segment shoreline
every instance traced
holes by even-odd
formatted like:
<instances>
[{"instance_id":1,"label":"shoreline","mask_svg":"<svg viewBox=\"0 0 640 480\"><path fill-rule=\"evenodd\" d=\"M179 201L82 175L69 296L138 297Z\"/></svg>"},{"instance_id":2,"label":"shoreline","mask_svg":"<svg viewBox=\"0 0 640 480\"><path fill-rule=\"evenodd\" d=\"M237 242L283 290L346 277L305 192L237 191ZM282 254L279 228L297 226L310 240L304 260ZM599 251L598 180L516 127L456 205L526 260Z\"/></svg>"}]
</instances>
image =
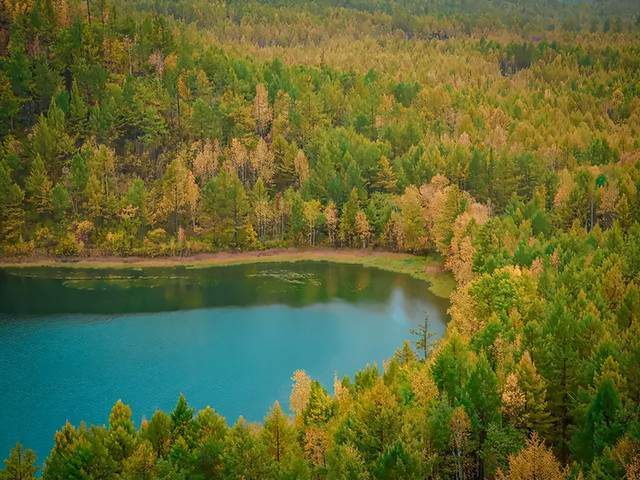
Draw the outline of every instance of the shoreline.
<instances>
[{"instance_id":1,"label":"shoreline","mask_svg":"<svg viewBox=\"0 0 640 480\"><path fill-rule=\"evenodd\" d=\"M342 250L323 248L311 249L284 248L259 251L207 253L181 257L135 257L97 256L65 260L49 257L32 257L0 258L0 268L50 267L87 269L96 268L147 268L178 267L199 268L257 263L311 261L328 261L338 263L357 264L405 274L427 282L429 291L437 297L448 299L455 286L455 281L451 273L444 270L441 260L432 255L420 256L404 253L349 249Z\"/></svg>"}]
</instances>

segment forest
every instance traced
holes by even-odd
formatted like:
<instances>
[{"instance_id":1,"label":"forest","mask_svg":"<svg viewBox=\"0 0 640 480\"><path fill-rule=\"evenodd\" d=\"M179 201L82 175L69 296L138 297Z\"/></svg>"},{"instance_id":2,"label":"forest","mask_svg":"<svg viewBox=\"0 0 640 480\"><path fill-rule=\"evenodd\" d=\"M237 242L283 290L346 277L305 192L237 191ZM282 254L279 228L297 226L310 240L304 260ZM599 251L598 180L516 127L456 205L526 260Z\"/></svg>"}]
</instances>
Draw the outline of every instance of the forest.
<instances>
[{"instance_id":1,"label":"forest","mask_svg":"<svg viewBox=\"0 0 640 480\"><path fill-rule=\"evenodd\" d=\"M1 0L0 21L0 254L3 258L189 255L208 252L300 247L379 249L438 256L456 279L445 338L433 342L428 322L383 365L369 365L352 378L337 378L331 392L300 370L292 376L291 411L276 403L259 425L239 420L232 426L210 407L196 412L182 395L172 412L159 411L136 427L126 403L116 403L105 426L65 424L46 460L19 444L8 455L0 479L97 479L640 479L640 5L634 0L563 1L559 0L270 0Z\"/></svg>"}]
</instances>

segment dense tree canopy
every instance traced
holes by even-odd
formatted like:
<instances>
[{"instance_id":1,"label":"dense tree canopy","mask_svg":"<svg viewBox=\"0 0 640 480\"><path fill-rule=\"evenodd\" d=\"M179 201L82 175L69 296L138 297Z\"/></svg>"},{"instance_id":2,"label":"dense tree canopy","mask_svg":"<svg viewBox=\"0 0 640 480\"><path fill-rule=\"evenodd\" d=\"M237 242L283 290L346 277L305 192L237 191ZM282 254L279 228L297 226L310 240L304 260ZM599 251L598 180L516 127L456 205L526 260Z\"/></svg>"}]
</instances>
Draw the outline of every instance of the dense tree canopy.
<instances>
[{"instance_id":1,"label":"dense tree canopy","mask_svg":"<svg viewBox=\"0 0 640 480\"><path fill-rule=\"evenodd\" d=\"M332 391L296 371L290 409L276 403L259 426L240 419L231 427L210 407L195 413L182 396L172 414L160 412L136 427L126 404L115 404L107 426L63 425L42 470L45 479L91 478L112 479L286 478L371 479L420 478L600 479L640 477L640 10L633 0L565 2L551 0L483 1L408 0L144 1L4 0L0 12L0 245L2 256L164 255L281 246L371 247L438 255L456 278L446 336L435 346L418 345L419 356L407 344L381 369L370 366L351 379L337 379ZM34 478L34 455L19 445L10 453L0 479Z\"/></svg>"}]
</instances>

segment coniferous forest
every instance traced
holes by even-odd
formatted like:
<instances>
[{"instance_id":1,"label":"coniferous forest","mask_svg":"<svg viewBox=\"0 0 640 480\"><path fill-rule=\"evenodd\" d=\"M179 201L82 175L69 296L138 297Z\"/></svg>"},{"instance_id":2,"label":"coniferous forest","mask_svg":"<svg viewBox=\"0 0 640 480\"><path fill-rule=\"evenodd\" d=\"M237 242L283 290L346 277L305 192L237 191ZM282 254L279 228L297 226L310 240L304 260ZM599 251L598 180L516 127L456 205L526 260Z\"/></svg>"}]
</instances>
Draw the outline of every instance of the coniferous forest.
<instances>
[{"instance_id":1,"label":"coniferous forest","mask_svg":"<svg viewBox=\"0 0 640 480\"><path fill-rule=\"evenodd\" d=\"M0 15L0 255L4 258L158 257L288 247L374 249L434 256L455 278L446 333L438 342L431 338L428 322L383 365L368 367L328 389L299 369L293 376L290 409L276 403L259 425L242 420L231 425L210 407L196 412L181 395L173 411L159 411L137 426L126 403L116 403L105 426L62 425L48 458L36 459L26 444L7 453L1 480L47 479L512 479L640 479L640 4L635 0L102 0L1 0Z\"/></svg>"}]
</instances>

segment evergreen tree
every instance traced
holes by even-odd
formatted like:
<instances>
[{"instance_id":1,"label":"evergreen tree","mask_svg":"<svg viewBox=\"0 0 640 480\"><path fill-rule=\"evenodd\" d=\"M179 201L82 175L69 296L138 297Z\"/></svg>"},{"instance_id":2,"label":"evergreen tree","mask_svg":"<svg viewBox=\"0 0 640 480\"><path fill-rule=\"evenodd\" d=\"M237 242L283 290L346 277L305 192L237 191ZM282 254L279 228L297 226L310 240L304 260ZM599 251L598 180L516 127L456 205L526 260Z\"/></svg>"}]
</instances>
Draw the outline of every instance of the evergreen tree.
<instances>
[{"instance_id":1,"label":"evergreen tree","mask_svg":"<svg viewBox=\"0 0 640 480\"><path fill-rule=\"evenodd\" d=\"M24 214L22 204L24 193L16 183L12 180L12 173L10 168L6 161L0 161L0 238L2 239L0 243L17 241L20 237L24 220Z\"/></svg>"},{"instance_id":2,"label":"evergreen tree","mask_svg":"<svg viewBox=\"0 0 640 480\"><path fill-rule=\"evenodd\" d=\"M52 205L52 183L49 178L43 161L41 155L36 155L31 167L30 174L26 181L26 190L29 195L29 200L32 206L34 212L38 215L44 215L51 211Z\"/></svg>"},{"instance_id":3,"label":"evergreen tree","mask_svg":"<svg viewBox=\"0 0 640 480\"><path fill-rule=\"evenodd\" d=\"M35 454L32 450L24 449L20 443L18 443L11 451L8 458L4 460L5 468L0 471L0 477L3 480L36 480L35 472L39 469L35 466L36 458Z\"/></svg>"},{"instance_id":4,"label":"evergreen tree","mask_svg":"<svg viewBox=\"0 0 640 480\"><path fill-rule=\"evenodd\" d=\"M578 459L585 463L590 463L597 456L601 454L605 447L612 446L621 435L624 429L619 396L611 379L605 379L600 385L586 412L585 420L580 430L576 432L573 441L573 447Z\"/></svg>"},{"instance_id":5,"label":"evergreen tree","mask_svg":"<svg viewBox=\"0 0 640 480\"><path fill-rule=\"evenodd\" d=\"M261 439L266 447L269 454L275 462L279 464L285 461L287 456L295 452L296 448L296 433L290 421L283 413L279 403L276 401L269 413L265 418L263 424L263 428L261 432Z\"/></svg>"}]
</instances>

